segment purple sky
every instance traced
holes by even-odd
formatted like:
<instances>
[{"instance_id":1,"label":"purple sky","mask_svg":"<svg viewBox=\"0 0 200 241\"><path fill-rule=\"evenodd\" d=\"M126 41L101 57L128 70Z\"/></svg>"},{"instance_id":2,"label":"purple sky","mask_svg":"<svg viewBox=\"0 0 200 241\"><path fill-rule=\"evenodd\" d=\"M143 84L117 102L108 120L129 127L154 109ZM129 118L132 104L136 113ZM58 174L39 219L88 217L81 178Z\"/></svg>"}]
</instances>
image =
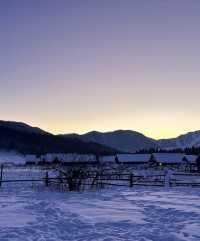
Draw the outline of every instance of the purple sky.
<instances>
[{"instance_id":1,"label":"purple sky","mask_svg":"<svg viewBox=\"0 0 200 241\"><path fill-rule=\"evenodd\" d=\"M82 133L91 130L97 130L104 131L118 129L133 129L155 138L175 136L184 132L200 129L200 91L200 1L196 0L84 0L2 0L0 4L0 29L1 33L0 50L0 119L23 121L55 133L77 132Z\"/></svg>"}]
</instances>

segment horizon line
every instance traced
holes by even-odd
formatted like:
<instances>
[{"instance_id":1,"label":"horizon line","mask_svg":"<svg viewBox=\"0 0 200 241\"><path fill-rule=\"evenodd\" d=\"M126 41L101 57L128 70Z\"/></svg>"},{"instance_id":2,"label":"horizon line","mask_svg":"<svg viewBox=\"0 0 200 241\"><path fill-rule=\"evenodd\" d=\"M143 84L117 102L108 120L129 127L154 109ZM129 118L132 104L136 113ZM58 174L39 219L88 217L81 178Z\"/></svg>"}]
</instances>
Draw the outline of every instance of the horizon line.
<instances>
[{"instance_id":1,"label":"horizon line","mask_svg":"<svg viewBox=\"0 0 200 241\"><path fill-rule=\"evenodd\" d=\"M128 131L135 132L139 134L141 134L148 138L152 139L156 141L161 140L171 139L175 139L179 137L187 134L194 133L200 131L200 129L198 130L190 131L183 133L181 133L174 137L168 137L154 138L150 136L145 134L145 132L131 129L124 129L118 128L120 129L106 130L100 130L94 129L86 131L76 132L77 131L65 132L58 132L54 130L46 128L45 128L32 124L31 123L19 120L5 120L1 119L0 121L8 122L19 123L25 124L29 126L34 128L38 128L42 130L43 131L47 132L54 135L73 135L71 134L84 135L93 132L104 133L102 134L110 133L118 131Z\"/></svg>"}]
</instances>

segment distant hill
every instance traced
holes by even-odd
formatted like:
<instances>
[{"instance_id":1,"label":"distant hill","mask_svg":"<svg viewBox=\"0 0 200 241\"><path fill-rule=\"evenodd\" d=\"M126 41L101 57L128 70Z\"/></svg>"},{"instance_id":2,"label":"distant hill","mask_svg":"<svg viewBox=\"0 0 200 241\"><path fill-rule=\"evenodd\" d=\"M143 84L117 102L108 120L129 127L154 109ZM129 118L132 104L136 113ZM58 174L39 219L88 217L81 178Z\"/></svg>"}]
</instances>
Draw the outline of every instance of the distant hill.
<instances>
[{"instance_id":1,"label":"distant hill","mask_svg":"<svg viewBox=\"0 0 200 241\"><path fill-rule=\"evenodd\" d=\"M140 133L134 131L128 130L116 130L118 131L109 132L105 132L105 133L93 131L82 135L75 134L71 134L63 135L65 137L70 138L68 137L78 138L83 141L88 142L92 141L93 142L100 143L100 144L108 146L124 152L134 152L140 149L144 149L155 148L156 146L156 141L148 137L147 137Z\"/></svg>"},{"instance_id":2,"label":"distant hill","mask_svg":"<svg viewBox=\"0 0 200 241\"><path fill-rule=\"evenodd\" d=\"M4 121L0 120L0 127L4 127L17 131L21 131L27 133L44 134L51 134L37 127L33 127L27 124L20 122L8 121Z\"/></svg>"},{"instance_id":3,"label":"distant hill","mask_svg":"<svg viewBox=\"0 0 200 241\"><path fill-rule=\"evenodd\" d=\"M167 139L156 140L148 137L140 133L134 131L126 130L117 130L119 131L107 132L105 133L93 131L82 135L74 134L68 134L62 136L69 137L74 137L78 138L83 141L87 142L91 141L115 148L124 152L133 152L145 149L156 148L165 150L180 149L195 147L200 147L200 131L190 132L186 134L179 136L175 138Z\"/></svg>"},{"instance_id":4,"label":"distant hill","mask_svg":"<svg viewBox=\"0 0 200 241\"><path fill-rule=\"evenodd\" d=\"M141 133L129 130L119 130L111 132L101 132L93 131L82 135L76 134L53 135L37 127L33 127L24 123L7 121L0 121L0 149L15 150L24 153L42 154L45 153L72 153L89 154L87 153L96 154L113 154L122 152L131 153L144 149L159 148L164 150L181 149L195 147L200 147L200 131L190 132L175 138L155 140L146 136Z\"/></svg>"},{"instance_id":5,"label":"distant hill","mask_svg":"<svg viewBox=\"0 0 200 241\"><path fill-rule=\"evenodd\" d=\"M90 142L86 143L78 139L74 138L65 138L48 133L38 128L32 127L23 123L11 122L0 121L0 149L9 151L13 150L17 151L21 153L28 154L32 153L33 154L58 153L72 153L89 154L87 153L96 154L105 154L103 155L111 154L115 154L117 151L109 147L104 146L100 144Z\"/></svg>"},{"instance_id":6,"label":"distant hill","mask_svg":"<svg viewBox=\"0 0 200 241\"><path fill-rule=\"evenodd\" d=\"M160 147L164 149L171 149L182 148L200 147L200 131L196 131L194 132L190 132L186 134L178 136L179 137L168 139L162 139L157 141L158 148L159 147Z\"/></svg>"}]
</instances>

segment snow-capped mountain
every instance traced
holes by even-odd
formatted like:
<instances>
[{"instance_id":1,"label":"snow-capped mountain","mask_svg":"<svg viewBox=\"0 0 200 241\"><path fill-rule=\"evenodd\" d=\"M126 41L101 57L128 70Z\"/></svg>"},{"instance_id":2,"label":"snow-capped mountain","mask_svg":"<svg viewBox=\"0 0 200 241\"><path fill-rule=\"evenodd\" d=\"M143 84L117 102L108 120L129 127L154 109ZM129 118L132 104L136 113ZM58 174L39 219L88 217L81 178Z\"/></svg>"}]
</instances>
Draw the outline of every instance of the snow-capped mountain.
<instances>
[{"instance_id":1,"label":"snow-capped mountain","mask_svg":"<svg viewBox=\"0 0 200 241\"><path fill-rule=\"evenodd\" d=\"M200 131L196 131L194 132L190 132L186 134L178 136L179 137L168 139L162 139L157 141L158 148L159 147L165 149L183 148L192 147L200 147Z\"/></svg>"},{"instance_id":2,"label":"snow-capped mountain","mask_svg":"<svg viewBox=\"0 0 200 241\"><path fill-rule=\"evenodd\" d=\"M63 135L66 137L74 137L78 138L83 141L87 142L91 141L94 142L111 147L124 152L135 152L136 150L143 149L147 149L151 148L156 147L156 141L148 137L147 137L140 133L134 131L128 130L116 130L118 131L109 132L105 132L105 133L93 131L82 135L75 134Z\"/></svg>"}]
</instances>

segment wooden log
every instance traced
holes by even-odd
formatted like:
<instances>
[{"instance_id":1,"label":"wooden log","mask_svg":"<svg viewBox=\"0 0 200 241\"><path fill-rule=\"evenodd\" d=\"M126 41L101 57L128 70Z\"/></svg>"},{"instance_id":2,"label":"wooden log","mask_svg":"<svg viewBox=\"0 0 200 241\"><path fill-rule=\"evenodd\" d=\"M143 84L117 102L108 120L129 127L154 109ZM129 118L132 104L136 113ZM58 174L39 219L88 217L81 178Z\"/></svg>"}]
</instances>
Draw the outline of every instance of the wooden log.
<instances>
[{"instance_id":1,"label":"wooden log","mask_svg":"<svg viewBox=\"0 0 200 241\"><path fill-rule=\"evenodd\" d=\"M45 186L48 187L49 185L49 179L48 170L46 173L45 182Z\"/></svg>"},{"instance_id":2,"label":"wooden log","mask_svg":"<svg viewBox=\"0 0 200 241\"><path fill-rule=\"evenodd\" d=\"M4 168L3 164L1 164L1 168L0 179L0 188L2 186L3 174L3 168Z\"/></svg>"},{"instance_id":3,"label":"wooden log","mask_svg":"<svg viewBox=\"0 0 200 241\"><path fill-rule=\"evenodd\" d=\"M130 174L130 181L129 186L132 187L133 187L133 174Z\"/></svg>"}]
</instances>

